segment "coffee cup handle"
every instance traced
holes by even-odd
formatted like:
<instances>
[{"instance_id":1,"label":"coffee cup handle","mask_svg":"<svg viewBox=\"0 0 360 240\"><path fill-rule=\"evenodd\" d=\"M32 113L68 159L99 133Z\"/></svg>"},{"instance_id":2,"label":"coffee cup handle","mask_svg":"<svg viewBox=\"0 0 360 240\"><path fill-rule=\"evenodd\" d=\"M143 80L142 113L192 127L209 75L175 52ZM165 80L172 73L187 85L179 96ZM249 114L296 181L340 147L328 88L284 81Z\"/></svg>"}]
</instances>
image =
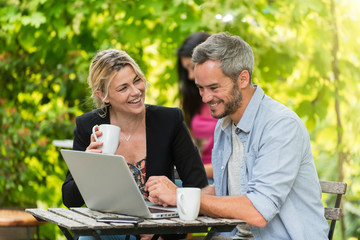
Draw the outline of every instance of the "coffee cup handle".
<instances>
[{"instance_id":1,"label":"coffee cup handle","mask_svg":"<svg viewBox=\"0 0 360 240\"><path fill-rule=\"evenodd\" d=\"M182 205L183 205L183 198L184 194L182 193L179 194L179 198L178 201L179 199L179 204L178 205L180 209L180 210L182 213L182 214L186 215L186 213Z\"/></svg>"},{"instance_id":2,"label":"coffee cup handle","mask_svg":"<svg viewBox=\"0 0 360 240\"><path fill-rule=\"evenodd\" d=\"M92 128L92 132L94 137L96 141L99 141L95 133L96 128L98 128L98 125L96 125Z\"/></svg>"}]
</instances>

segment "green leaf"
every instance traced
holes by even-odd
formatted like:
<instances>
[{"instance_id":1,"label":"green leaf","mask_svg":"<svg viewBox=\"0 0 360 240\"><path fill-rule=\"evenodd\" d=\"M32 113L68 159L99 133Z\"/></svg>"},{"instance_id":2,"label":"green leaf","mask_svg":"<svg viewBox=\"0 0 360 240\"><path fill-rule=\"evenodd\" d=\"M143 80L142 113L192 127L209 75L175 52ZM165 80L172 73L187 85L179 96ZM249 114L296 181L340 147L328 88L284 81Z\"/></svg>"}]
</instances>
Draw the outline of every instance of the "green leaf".
<instances>
[{"instance_id":1,"label":"green leaf","mask_svg":"<svg viewBox=\"0 0 360 240\"><path fill-rule=\"evenodd\" d=\"M28 25L32 26L36 28L37 28L42 24L46 22L46 18L43 13L39 12L35 12L30 15L31 16L26 16L22 17L22 22L25 26Z\"/></svg>"}]
</instances>

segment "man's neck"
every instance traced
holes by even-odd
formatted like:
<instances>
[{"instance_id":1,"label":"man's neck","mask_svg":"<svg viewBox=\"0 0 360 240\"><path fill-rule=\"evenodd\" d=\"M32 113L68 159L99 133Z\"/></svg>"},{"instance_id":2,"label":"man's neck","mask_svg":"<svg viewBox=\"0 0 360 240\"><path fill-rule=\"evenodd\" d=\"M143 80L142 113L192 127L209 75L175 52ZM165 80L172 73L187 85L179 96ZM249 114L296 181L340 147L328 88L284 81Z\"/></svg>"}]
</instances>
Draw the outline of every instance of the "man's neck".
<instances>
[{"instance_id":1,"label":"man's neck","mask_svg":"<svg viewBox=\"0 0 360 240\"><path fill-rule=\"evenodd\" d=\"M257 87L251 84L250 84L247 88L241 91L242 97L241 105L240 106L238 110L234 113L230 115L230 117L236 126L238 124L242 117L251 99L255 92L256 88Z\"/></svg>"}]
</instances>

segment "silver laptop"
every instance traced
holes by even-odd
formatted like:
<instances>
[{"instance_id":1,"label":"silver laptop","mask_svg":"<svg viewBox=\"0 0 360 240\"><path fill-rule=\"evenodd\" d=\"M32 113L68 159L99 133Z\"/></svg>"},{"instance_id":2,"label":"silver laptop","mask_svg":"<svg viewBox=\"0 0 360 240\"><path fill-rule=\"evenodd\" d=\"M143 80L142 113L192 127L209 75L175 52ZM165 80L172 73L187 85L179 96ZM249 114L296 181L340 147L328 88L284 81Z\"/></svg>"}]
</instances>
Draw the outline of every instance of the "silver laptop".
<instances>
[{"instance_id":1,"label":"silver laptop","mask_svg":"<svg viewBox=\"0 0 360 240\"><path fill-rule=\"evenodd\" d=\"M115 155L101 154L70 150L61 149L61 153L88 208L95 210L135 216L146 218L162 218L177 217L178 213L176 207L167 208L157 205L145 200L139 189L129 168L123 156Z\"/></svg>"}]
</instances>

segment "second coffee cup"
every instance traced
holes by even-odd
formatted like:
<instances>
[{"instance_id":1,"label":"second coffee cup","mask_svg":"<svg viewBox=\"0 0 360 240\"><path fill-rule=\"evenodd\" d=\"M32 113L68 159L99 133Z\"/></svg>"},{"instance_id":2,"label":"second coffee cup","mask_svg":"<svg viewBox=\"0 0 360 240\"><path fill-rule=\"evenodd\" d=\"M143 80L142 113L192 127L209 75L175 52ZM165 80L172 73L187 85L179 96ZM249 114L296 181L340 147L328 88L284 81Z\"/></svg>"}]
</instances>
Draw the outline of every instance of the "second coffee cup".
<instances>
[{"instance_id":1,"label":"second coffee cup","mask_svg":"<svg viewBox=\"0 0 360 240\"><path fill-rule=\"evenodd\" d=\"M121 129L117 126L109 124L102 124L100 125L95 125L92 130L95 140L98 141L103 142L103 145L98 149L101 149L103 154L115 154L116 151L119 144L120 134ZM100 132L103 134L99 137L96 136L95 131L97 127Z\"/></svg>"}]
</instances>

